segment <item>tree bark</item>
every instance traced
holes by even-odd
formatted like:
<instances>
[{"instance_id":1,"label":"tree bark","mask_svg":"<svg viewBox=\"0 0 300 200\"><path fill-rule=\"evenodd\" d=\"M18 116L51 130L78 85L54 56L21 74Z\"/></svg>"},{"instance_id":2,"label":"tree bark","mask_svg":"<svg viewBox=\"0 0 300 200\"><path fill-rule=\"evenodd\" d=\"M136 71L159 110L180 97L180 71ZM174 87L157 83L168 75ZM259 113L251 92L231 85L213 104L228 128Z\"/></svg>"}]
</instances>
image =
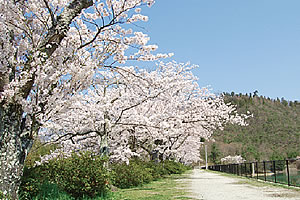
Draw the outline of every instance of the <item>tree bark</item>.
<instances>
[{"instance_id":1,"label":"tree bark","mask_svg":"<svg viewBox=\"0 0 300 200\"><path fill-rule=\"evenodd\" d=\"M23 112L20 105L10 104L6 106L0 106L0 191L9 195L13 199L18 199L18 191L20 183L20 179L23 173L24 162L28 151L31 147L33 142L32 138L29 137L29 134L22 133L22 116Z\"/></svg>"},{"instance_id":2,"label":"tree bark","mask_svg":"<svg viewBox=\"0 0 300 200\"><path fill-rule=\"evenodd\" d=\"M18 199L18 192L20 184L20 180L23 173L24 162L33 142L33 135L35 135L39 129L39 124L33 119L29 128L29 129L24 128L26 120L23 115L22 105L15 102L0 102L0 190L5 194L9 195L11 199ZM47 53L47 58L44 58L45 60L50 58L66 35L74 18L80 14L82 10L94 5L92 0L73 0L65 7L63 12L56 18L45 39L39 48L39 51ZM34 83L35 77L33 73L33 77L27 81L21 89L22 96L25 100L30 92ZM7 82L6 76L0 75L0 96L3 91ZM27 64L30 70L32 66L29 60ZM49 43L51 47L47 47Z\"/></svg>"}]
</instances>

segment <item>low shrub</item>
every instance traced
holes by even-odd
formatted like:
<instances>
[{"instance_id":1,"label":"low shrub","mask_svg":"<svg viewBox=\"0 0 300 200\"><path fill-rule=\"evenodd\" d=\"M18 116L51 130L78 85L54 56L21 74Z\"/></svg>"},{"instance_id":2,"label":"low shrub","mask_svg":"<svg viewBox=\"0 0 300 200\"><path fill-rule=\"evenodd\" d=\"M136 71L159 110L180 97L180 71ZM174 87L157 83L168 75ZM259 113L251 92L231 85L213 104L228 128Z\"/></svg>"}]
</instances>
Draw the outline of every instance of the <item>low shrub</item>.
<instances>
[{"instance_id":1,"label":"low shrub","mask_svg":"<svg viewBox=\"0 0 300 200\"><path fill-rule=\"evenodd\" d=\"M52 172L47 171L47 169L43 166L31 167L30 169L26 164L23 171L23 175L21 178L21 183L19 193L20 199L26 200L27 199L31 199L38 194L41 189L42 185L47 181L48 174Z\"/></svg>"},{"instance_id":2,"label":"low shrub","mask_svg":"<svg viewBox=\"0 0 300 200\"><path fill-rule=\"evenodd\" d=\"M93 197L101 195L105 195L109 190L110 180L110 174L108 170L104 167L105 162L107 162L107 159L100 158L99 156L94 156L88 152L84 152L86 153L74 154L69 158L63 159L58 159L52 160L48 163L38 167L27 169L24 171L24 175L22 179L21 191L20 193L25 199L29 199L37 195L41 190L41 186L47 182L56 184L61 190L66 192L72 196L76 198L80 198L84 196L89 197Z\"/></svg>"},{"instance_id":3,"label":"low shrub","mask_svg":"<svg viewBox=\"0 0 300 200\"><path fill-rule=\"evenodd\" d=\"M51 187L60 192L65 192L73 198L79 199L86 198L92 198L98 196L105 196L110 189L110 186L113 185L119 188L128 188L138 186L160 178L170 174L179 174L188 169L182 164L174 161L154 162L146 162L139 159L132 159L128 165L124 163L113 163L109 166L109 170L105 167L109 159L103 159L98 156L94 156L88 152L84 152L86 153L74 154L69 158L63 159L56 159L49 161L49 163L34 167L25 166L19 196L20 194L21 199L35 199L46 194L42 192L47 190L47 186L51 191Z\"/></svg>"},{"instance_id":4,"label":"low shrub","mask_svg":"<svg viewBox=\"0 0 300 200\"><path fill-rule=\"evenodd\" d=\"M73 200L78 199L73 197L64 191L56 184L45 182L46 183L42 184L38 193L35 197L31 198L27 198L27 199L34 200ZM89 197L85 196L79 199L84 200L115 200L120 199L119 196L121 196L112 192L108 192L104 197L103 195L95 197ZM24 198L20 196L20 200L24 200Z\"/></svg>"},{"instance_id":5,"label":"low shrub","mask_svg":"<svg viewBox=\"0 0 300 200\"><path fill-rule=\"evenodd\" d=\"M76 199L70 196L70 195L65 192L56 184L46 182L42 184L39 189L40 189L36 196L33 198L31 199L36 200L44 199L51 200L49 199L64 200L72 200Z\"/></svg>"},{"instance_id":6,"label":"low shrub","mask_svg":"<svg viewBox=\"0 0 300 200\"><path fill-rule=\"evenodd\" d=\"M147 168L151 169L150 171L152 175L153 179L153 180L157 180L167 175L169 175L169 171L166 169L164 167L163 163L159 163L151 161L150 162L146 162L145 164L147 167Z\"/></svg>"},{"instance_id":7,"label":"low shrub","mask_svg":"<svg viewBox=\"0 0 300 200\"><path fill-rule=\"evenodd\" d=\"M98 195L105 194L109 189L109 185L110 177L109 172L104 166L105 162L107 162L107 159L100 158L99 156L94 156L89 152L79 154L73 154L72 157L65 159L61 159L50 162L46 166L51 174L49 173L48 179L57 184L65 191L77 198L79 197L86 196L93 197Z\"/></svg>"},{"instance_id":8,"label":"low shrub","mask_svg":"<svg viewBox=\"0 0 300 200\"><path fill-rule=\"evenodd\" d=\"M138 186L143 184L148 183L153 180L152 174L151 171L153 169L145 167L145 165L142 165L140 161L135 160L131 160L129 166L125 163L115 163L111 165L111 167L115 175L114 176L114 186L115 186L119 188L128 188Z\"/></svg>"},{"instance_id":9,"label":"low shrub","mask_svg":"<svg viewBox=\"0 0 300 200\"><path fill-rule=\"evenodd\" d=\"M157 180L167 175L174 174L180 174L186 171L188 168L182 164L178 162L172 161L166 161L157 163L152 161L148 162L143 161L139 159L131 159L128 165L124 163L115 163L111 165L112 170L114 174L114 179L113 183L115 187L122 188L128 188L138 186L143 184L148 183L153 180Z\"/></svg>"},{"instance_id":10,"label":"low shrub","mask_svg":"<svg viewBox=\"0 0 300 200\"><path fill-rule=\"evenodd\" d=\"M167 160L163 162L164 167L168 172L170 174L181 174L187 170L187 167L186 167L182 164L178 162Z\"/></svg>"}]
</instances>

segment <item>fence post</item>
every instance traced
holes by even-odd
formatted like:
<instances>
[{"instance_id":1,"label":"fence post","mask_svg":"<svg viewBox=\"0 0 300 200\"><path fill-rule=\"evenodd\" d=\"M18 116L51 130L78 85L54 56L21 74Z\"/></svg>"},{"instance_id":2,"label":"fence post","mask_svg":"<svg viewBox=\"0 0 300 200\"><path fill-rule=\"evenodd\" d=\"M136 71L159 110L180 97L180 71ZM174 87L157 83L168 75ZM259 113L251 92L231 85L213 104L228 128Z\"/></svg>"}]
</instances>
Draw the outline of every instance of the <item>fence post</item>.
<instances>
[{"instance_id":1,"label":"fence post","mask_svg":"<svg viewBox=\"0 0 300 200\"><path fill-rule=\"evenodd\" d=\"M257 180L259 175L258 168L258 162L256 162L256 170Z\"/></svg>"},{"instance_id":2,"label":"fence post","mask_svg":"<svg viewBox=\"0 0 300 200\"><path fill-rule=\"evenodd\" d=\"M252 171L252 178L256 177L255 176L255 170L254 163L251 163Z\"/></svg>"},{"instance_id":3,"label":"fence post","mask_svg":"<svg viewBox=\"0 0 300 200\"><path fill-rule=\"evenodd\" d=\"M275 183L277 183L276 176L276 161L273 161L273 167L274 171Z\"/></svg>"},{"instance_id":4,"label":"fence post","mask_svg":"<svg viewBox=\"0 0 300 200\"><path fill-rule=\"evenodd\" d=\"M264 179L266 182L266 165L265 161L263 161L264 169Z\"/></svg>"},{"instance_id":5,"label":"fence post","mask_svg":"<svg viewBox=\"0 0 300 200\"><path fill-rule=\"evenodd\" d=\"M289 161L287 159L286 162L287 172L288 182L288 186L290 186L290 180L289 167L289 163L288 165Z\"/></svg>"}]
</instances>

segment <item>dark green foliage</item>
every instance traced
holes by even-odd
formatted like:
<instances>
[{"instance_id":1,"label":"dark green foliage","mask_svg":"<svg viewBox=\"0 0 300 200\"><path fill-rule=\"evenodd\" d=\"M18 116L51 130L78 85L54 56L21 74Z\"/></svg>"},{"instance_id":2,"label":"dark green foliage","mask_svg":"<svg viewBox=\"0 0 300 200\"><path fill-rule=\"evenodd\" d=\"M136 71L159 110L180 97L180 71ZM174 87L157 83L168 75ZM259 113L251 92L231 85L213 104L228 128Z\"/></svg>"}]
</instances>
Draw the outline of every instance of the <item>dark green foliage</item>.
<instances>
[{"instance_id":1,"label":"dark green foliage","mask_svg":"<svg viewBox=\"0 0 300 200\"><path fill-rule=\"evenodd\" d=\"M213 143L211 149L211 151L209 157L210 161L214 163L214 164L218 164L220 163L220 159L221 153L216 143Z\"/></svg>"},{"instance_id":2,"label":"dark green foliage","mask_svg":"<svg viewBox=\"0 0 300 200\"><path fill-rule=\"evenodd\" d=\"M84 152L86 153L74 154L69 158L51 160L49 163L34 167L33 163L40 158L37 154L31 157L32 159L25 166L24 173L22 179L19 195L22 200L33 199L85 199L103 196L108 196L111 184L120 188L127 188L141 185L160 178L170 174L179 174L189 169L182 164L174 161L166 161L157 163L152 161L146 162L139 159L132 159L129 165L117 163L109 164L108 159L104 159L98 156L94 156L88 152ZM46 146L42 146L37 152L47 152L50 148Z\"/></svg>"},{"instance_id":3,"label":"dark green foliage","mask_svg":"<svg viewBox=\"0 0 300 200\"><path fill-rule=\"evenodd\" d=\"M285 169L285 161L282 161L286 159L286 157L280 153L276 151L274 151L270 157L270 160L275 161L275 167L276 171L281 171Z\"/></svg>"},{"instance_id":4,"label":"dark green foliage","mask_svg":"<svg viewBox=\"0 0 300 200\"><path fill-rule=\"evenodd\" d=\"M20 200L24 200L28 199L33 200L74 200L79 198L76 198L73 197L69 194L64 191L56 184L45 182L46 183L42 184L37 195L32 198L25 198L21 196L20 199ZM111 192L110 192L105 195L106 196L90 197L85 196L81 198L80 197L79 199L84 200L115 200L120 199L119 196L120 195L116 195Z\"/></svg>"},{"instance_id":5,"label":"dark green foliage","mask_svg":"<svg viewBox=\"0 0 300 200\"><path fill-rule=\"evenodd\" d=\"M178 162L172 161L166 161L158 163L152 162L153 161L148 162L142 161L138 159L134 159L130 161L129 166L125 163L119 164L121 163L115 163L111 165L111 167L115 175L114 178L114 186L121 188L128 188L138 186L163 177L166 175L175 174L181 174L189 168Z\"/></svg>"},{"instance_id":6,"label":"dark green foliage","mask_svg":"<svg viewBox=\"0 0 300 200\"><path fill-rule=\"evenodd\" d=\"M253 96L245 95L237 95L233 96L229 95L224 96L227 103L231 103L237 106L239 113L246 113L246 111L250 111L254 116L248 120L249 126L243 127L236 125L227 125L223 131L219 130L215 132L215 139L217 144L220 148L221 153L225 156L239 152L243 157L249 161L260 160L258 161L267 160L271 160L273 152L280 152L282 158L292 158L300 155L300 104L297 102L289 102L283 98L274 100L261 96L259 97L255 91Z\"/></svg>"},{"instance_id":7,"label":"dark green foliage","mask_svg":"<svg viewBox=\"0 0 300 200\"><path fill-rule=\"evenodd\" d=\"M164 168L166 169L169 174L181 174L188 169L187 168L187 167L182 164L178 162L167 160L162 163Z\"/></svg>"},{"instance_id":8,"label":"dark green foliage","mask_svg":"<svg viewBox=\"0 0 300 200\"><path fill-rule=\"evenodd\" d=\"M270 160L274 160L275 161L280 160L284 160L285 158L286 157L282 154L276 151L274 151L270 157Z\"/></svg>"},{"instance_id":9,"label":"dark green foliage","mask_svg":"<svg viewBox=\"0 0 300 200\"><path fill-rule=\"evenodd\" d=\"M49 173L45 167L34 167L36 161L40 161L40 157L48 154L52 151L50 150L55 150L57 147L57 145L46 145L41 142L37 137L34 142L33 146L30 152L26 158L23 173L23 175L21 179L21 184L19 194L22 199L30 199L38 194L46 178Z\"/></svg>"},{"instance_id":10,"label":"dark green foliage","mask_svg":"<svg viewBox=\"0 0 300 200\"><path fill-rule=\"evenodd\" d=\"M35 197L33 198L34 200L43 199L76 199L74 198L73 198L61 189L58 185L51 183L46 182L40 186L39 191Z\"/></svg>"},{"instance_id":11,"label":"dark green foliage","mask_svg":"<svg viewBox=\"0 0 300 200\"><path fill-rule=\"evenodd\" d=\"M287 156L285 156L289 159L296 158L300 153L300 152L298 152L294 150L290 150L287 152Z\"/></svg>"},{"instance_id":12,"label":"dark green foliage","mask_svg":"<svg viewBox=\"0 0 300 200\"><path fill-rule=\"evenodd\" d=\"M21 199L30 199L38 194L41 189L42 186L45 181L45 178L47 171L43 172L44 169L42 167L28 168L29 167L25 165L22 178L21 179L21 184L19 193L21 193L19 195Z\"/></svg>"},{"instance_id":13,"label":"dark green foliage","mask_svg":"<svg viewBox=\"0 0 300 200\"><path fill-rule=\"evenodd\" d=\"M71 157L67 159L62 159L51 162L46 166L51 173L48 178L52 181L56 183L65 191L77 198L79 197L86 196L93 197L99 195L108 191L108 187L110 178L108 170L103 166L106 161L98 156L93 156L89 153L83 153L79 155L75 154Z\"/></svg>"},{"instance_id":14,"label":"dark green foliage","mask_svg":"<svg viewBox=\"0 0 300 200\"><path fill-rule=\"evenodd\" d=\"M128 188L137 186L141 185L145 183L148 183L153 180L153 177L151 172L152 170L141 164L141 162L134 160L132 160L129 164L123 163L119 164L119 163L114 164L113 163L111 167L114 172L115 175L114 180L114 186L118 187L119 188Z\"/></svg>"},{"instance_id":15,"label":"dark green foliage","mask_svg":"<svg viewBox=\"0 0 300 200\"><path fill-rule=\"evenodd\" d=\"M72 157L65 159L59 159L50 161L49 163L39 167L24 170L24 175L22 179L21 191L21 195L25 197L32 197L37 195L41 189L41 186L47 182L54 183L62 190L66 192L76 198L85 196L92 197L98 196L106 193L109 189L110 175L108 170L103 166L106 161L98 156L94 156L90 153L86 152L79 155L73 153Z\"/></svg>"},{"instance_id":16,"label":"dark green foliage","mask_svg":"<svg viewBox=\"0 0 300 200\"><path fill-rule=\"evenodd\" d=\"M146 168L150 169L151 174L153 178L153 180L157 180L165 176L165 175L169 175L171 173L164 167L165 166L161 163L151 161L149 162L145 162L144 161Z\"/></svg>"}]
</instances>

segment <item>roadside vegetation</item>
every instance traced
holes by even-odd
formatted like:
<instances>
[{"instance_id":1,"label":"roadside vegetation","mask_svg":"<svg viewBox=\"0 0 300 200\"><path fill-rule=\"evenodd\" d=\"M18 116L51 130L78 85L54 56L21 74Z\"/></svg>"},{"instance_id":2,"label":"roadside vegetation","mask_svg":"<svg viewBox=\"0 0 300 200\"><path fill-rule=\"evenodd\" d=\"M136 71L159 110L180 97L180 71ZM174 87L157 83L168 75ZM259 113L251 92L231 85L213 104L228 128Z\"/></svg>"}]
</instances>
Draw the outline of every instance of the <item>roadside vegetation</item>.
<instances>
[{"instance_id":1,"label":"roadside vegetation","mask_svg":"<svg viewBox=\"0 0 300 200\"><path fill-rule=\"evenodd\" d=\"M157 199L176 199L184 195L184 191L181 189L174 191L174 187L183 187L176 180L180 177L179 174L182 174L190 168L178 162L167 160L159 162L150 161L146 161L136 158L131 159L129 164L123 163L109 162L108 158L93 155L92 153L88 152L77 154L74 153L71 157L62 159L58 158L38 166L34 165L35 161L39 161L38 154L46 153L55 147L48 146L42 146L31 153L26 161L26 163L19 195L21 200L54 199L59 199L63 200L68 199Z\"/></svg>"},{"instance_id":2,"label":"roadside vegetation","mask_svg":"<svg viewBox=\"0 0 300 200\"><path fill-rule=\"evenodd\" d=\"M163 179L158 180L142 186L140 187L125 189L120 190L115 193L115 197L119 197L119 199L142 200L162 200L185 199L194 199L190 197L188 197L188 193L185 189L186 185L184 180L181 180L185 177L182 175L171 175Z\"/></svg>"}]
</instances>

